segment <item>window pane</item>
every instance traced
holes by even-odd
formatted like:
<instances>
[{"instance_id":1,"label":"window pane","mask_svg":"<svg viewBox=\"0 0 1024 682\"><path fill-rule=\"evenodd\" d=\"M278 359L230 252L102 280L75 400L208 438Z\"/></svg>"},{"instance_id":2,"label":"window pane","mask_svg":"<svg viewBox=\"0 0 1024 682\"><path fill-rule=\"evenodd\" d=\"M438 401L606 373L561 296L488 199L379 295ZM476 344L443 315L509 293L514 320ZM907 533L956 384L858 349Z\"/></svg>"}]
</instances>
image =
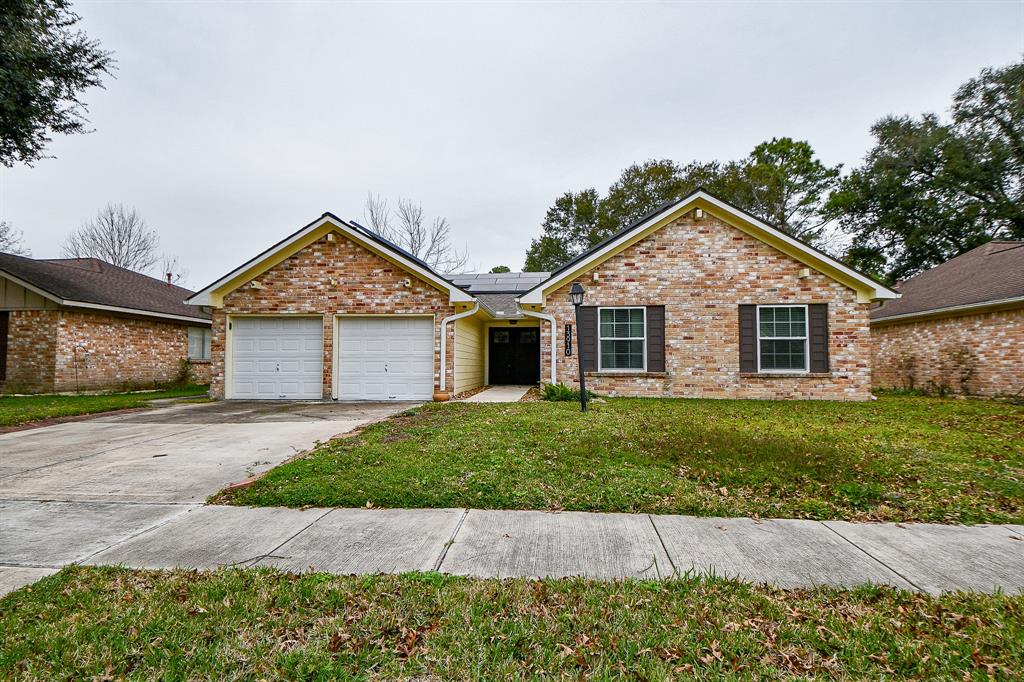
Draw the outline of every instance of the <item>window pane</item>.
<instances>
[{"instance_id":1,"label":"window pane","mask_svg":"<svg viewBox=\"0 0 1024 682\"><path fill-rule=\"evenodd\" d=\"M806 340L760 340L761 370L796 370L803 371L805 367L805 350Z\"/></svg>"},{"instance_id":2,"label":"window pane","mask_svg":"<svg viewBox=\"0 0 1024 682\"><path fill-rule=\"evenodd\" d=\"M760 321L759 336L763 338L780 337L797 337L806 336L806 328L805 309L801 307L764 307L759 309Z\"/></svg>"},{"instance_id":3,"label":"window pane","mask_svg":"<svg viewBox=\"0 0 1024 682\"><path fill-rule=\"evenodd\" d=\"M643 369L643 340L601 340L601 369Z\"/></svg>"},{"instance_id":4,"label":"window pane","mask_svg":"<svg viewBox=\"0 0 1024 682\"><path fill-rule=\"evenodd\" d=\"M614 309L601 309L600 326L600 337L605 338L644 338L644 311L640 309L630 309L614 308Z\"/></svg>"},{"instance_id":5,"label":"window pane","mask_svg":"<svg viewBox=\"0 0 1024 682\"><path fill-rule=\"evenodd\" d=\"M204 339L203 348L202 359L207 360L211 359L212 331L212 329L204 329Z\"/></svg>"}]
</instances>

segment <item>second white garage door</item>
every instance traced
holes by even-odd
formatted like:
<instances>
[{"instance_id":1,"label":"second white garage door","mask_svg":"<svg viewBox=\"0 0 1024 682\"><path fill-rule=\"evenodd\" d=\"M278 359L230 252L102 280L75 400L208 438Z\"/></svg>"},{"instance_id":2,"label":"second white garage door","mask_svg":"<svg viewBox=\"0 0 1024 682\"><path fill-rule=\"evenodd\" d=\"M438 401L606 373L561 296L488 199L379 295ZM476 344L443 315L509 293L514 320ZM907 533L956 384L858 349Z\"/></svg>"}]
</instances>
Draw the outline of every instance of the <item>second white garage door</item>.
<instances>
[{"instance_id":1,"label":"second white garage door","mask_svg":"<svg viewBox=\"0 0 1024 682\"><path fill-rule=\"evenodd\" d=\"M232 318L232 371L231 382L233 399L321 399L323 391L322 369L323 365L323 318L289 317L268 317Z\"/></svg>"},{"instance_id":2,"label":"second white garage door","mask_svg":"<svg viewBox=\"0 0 1024 682\"><path fill-rule=\"evenodd\" d=\"M339 400L430 400L433 392L434 334L434 321L428 317L342 317L339 321L337 360L339 385L337 392Z\"/></svg>"}]
</instances>

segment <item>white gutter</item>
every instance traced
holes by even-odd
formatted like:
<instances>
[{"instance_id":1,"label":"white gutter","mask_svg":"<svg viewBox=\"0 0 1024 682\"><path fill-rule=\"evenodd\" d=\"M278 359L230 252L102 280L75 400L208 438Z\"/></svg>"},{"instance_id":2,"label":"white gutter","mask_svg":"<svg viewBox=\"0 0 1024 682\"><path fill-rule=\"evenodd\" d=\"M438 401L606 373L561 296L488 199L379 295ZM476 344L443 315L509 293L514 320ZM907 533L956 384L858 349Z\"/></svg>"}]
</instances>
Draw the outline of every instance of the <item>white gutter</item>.
<instances>
[{"instance_id":1,"label":"white gutter","mask_svg":"<svg viewBox=\"0 0 1024 682\"><path fill-rule=\"evenodd\" d=\"M550 314L531 311L520 308L519 312L528 316L548 321L551 327L551 358L550 362L551 368L551 376L550 383L557 383L556 367L557 361L557 340L556 325L554 316Z\"/></svg>"},{"instance_id":2,"label":"white gutter","mask_svg":"<svg viewBox=\"0 0 1024 682\"><path fill-rule=\"evenodd\" d=\"M447 337L446 328L448 323L474 314L479 311L479 304L477 301L471 309L442 319L440 329L440 381L439 385L442 392L446 390L446 341Z\"/></svg>"}]
</instances>

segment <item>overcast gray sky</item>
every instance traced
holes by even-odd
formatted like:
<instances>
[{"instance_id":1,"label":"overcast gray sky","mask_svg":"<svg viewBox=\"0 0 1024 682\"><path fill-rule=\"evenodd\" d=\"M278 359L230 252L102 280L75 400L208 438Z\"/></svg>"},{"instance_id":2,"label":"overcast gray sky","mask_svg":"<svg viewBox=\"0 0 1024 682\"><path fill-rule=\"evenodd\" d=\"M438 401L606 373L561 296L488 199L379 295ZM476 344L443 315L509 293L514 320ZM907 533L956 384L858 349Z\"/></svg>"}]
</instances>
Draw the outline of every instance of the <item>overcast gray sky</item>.
<instances>
[{"instance_id":1,"label":"overcast gray sky","mask_svg":"<svg viewBox=\"0 0 1024 682\"><path fill-rule=\"evenodd\" d=\"M390 3L79 2L86 30L116 55L118 70L105 89L88 93L93 134L54 139L54 156L32 167L0 168L0 216L22 230L35 257L57 257L63 236L108 201L133 204L161 234L163 251L179 256L198 289L326 211L360 221L367 191L419 200L428 214L448 217L458 245L469 246L472 263L484 269L503 263L517 270L549 204L564 191L594 186L602 192L631 162L666 157L681 161L741 158L759 142L777 135L808 139L827 163L857 164L870 145L869 125L887 113L946 112L954 89L985 66L1009 64L1024 52L1024 2L909 3L608 3L536 4Z\"/></svg>"}]
</instances>

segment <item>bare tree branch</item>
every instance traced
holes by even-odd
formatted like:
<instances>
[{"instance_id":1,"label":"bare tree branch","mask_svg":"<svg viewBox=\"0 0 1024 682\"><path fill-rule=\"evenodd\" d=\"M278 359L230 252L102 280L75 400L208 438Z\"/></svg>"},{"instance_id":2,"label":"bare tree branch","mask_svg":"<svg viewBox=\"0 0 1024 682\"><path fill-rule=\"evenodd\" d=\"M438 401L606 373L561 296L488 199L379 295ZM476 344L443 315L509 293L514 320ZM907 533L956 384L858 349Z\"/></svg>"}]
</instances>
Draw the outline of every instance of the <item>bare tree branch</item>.
<instances>
[{"instance_id":1,"label":"bare tree branch","mask_svg":"<svg viewBox=\"0 0 1024 682\"><path fill-rule=\"evenodd\" d=\"M397 208L392 210L387 200L377 195L369 193L364 211L364 216L371 229L393 242L442 273L456 273L465 271L468 263L468 249L459 250L451 244L451 225L442 217L434 218L430 225L426 224L422 205L409 199L398 199Z\"/></svg>"},{"instance_id":2,"label":"bare tree branch","mask_svg":"<svg viewBox=\"0 0 1024 682\"><path fill-rule=\"evenodd\" d=\"M0 221L0 252L18 255L27 256L32 255L30 251L24 244L22 231L15 229L8 221Z\"/></svg>"},{"instance_id":3,"label":"bare tree branch","mask_svg":"<svg viewBox=\"0 0 1024 682\"><path fill-rule=\"evenodd\" d=\"M145 273L158 263L159 235L150 228L135 208L119 204L108 204L90 221L85 222L68 236L62 247L62 253L69 258L97 258L118 266Z\"/></svg>"},{"instance_id":4,"label":"bare tree branch","mask_svg":"<svg viewBox=\"0 0 1024 682\"><path fill-rule=\"evenodd\" d=\"M177 256L173 256L164 254L162 258L162 263L161 272L163 276L168 283L184 287L187 287L187 280L190 273L188 269L182 267Z\"/></svg>"}]
</instances>

